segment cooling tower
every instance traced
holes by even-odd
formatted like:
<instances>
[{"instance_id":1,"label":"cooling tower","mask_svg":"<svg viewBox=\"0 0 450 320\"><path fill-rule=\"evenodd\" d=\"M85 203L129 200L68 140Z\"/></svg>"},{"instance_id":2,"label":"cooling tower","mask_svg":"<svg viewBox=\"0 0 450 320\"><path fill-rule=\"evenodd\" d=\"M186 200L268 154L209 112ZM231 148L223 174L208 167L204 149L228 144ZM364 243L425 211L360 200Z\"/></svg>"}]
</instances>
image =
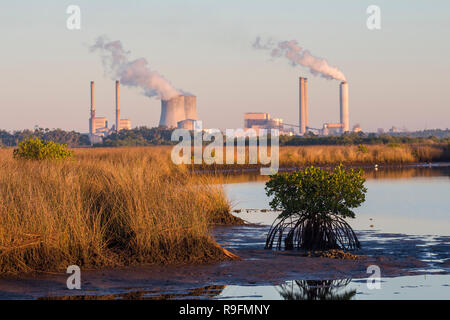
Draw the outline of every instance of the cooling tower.
<instances>
[{"instance_id":1,"label":"cooling tower","mask_svg":"<svg viewBox=\"0 0 450 320\"><path fill-rule=\"evenodd\" d=\"M185 110L185 97L182 95L180 95L175 97L168 100L161 100L161 115L160 119L159 126L165 126L169 128L176 128L178 122L186 119Z\"/></svg>"},{"instance_id":2,"label":"cooling tower","mask_svg":"<svg viewBox=\"0 0 450 320\"><path fill-rule=\"evenodd\" d=\"M197 116L196 105L196 96L184 96L184 105L185 115L186 119L198 120Z\"/></svg>"},{"instance_id":3,"label":"cooling tower","mask_svg":"<svg viewBox=\"0 0 450 320\"><path fill-rule=\"evenodd\" d=\"M340 85L340 122L342 125L342 133L349 131L349 116L348 95L348 84L346 81L342 81Z\"/></svg>"},{"instance_id":4,"label":"cooling tower","mask_svg":"<svg viewBox=\"0 0 450 320\"><path fill-rule=\"evenodd\" d=\"M306 129L308 120L307 95L307 79L300 76L299 81L299 120L300 134L302 134L306 133Z\"/></svg>"}]
</instances>

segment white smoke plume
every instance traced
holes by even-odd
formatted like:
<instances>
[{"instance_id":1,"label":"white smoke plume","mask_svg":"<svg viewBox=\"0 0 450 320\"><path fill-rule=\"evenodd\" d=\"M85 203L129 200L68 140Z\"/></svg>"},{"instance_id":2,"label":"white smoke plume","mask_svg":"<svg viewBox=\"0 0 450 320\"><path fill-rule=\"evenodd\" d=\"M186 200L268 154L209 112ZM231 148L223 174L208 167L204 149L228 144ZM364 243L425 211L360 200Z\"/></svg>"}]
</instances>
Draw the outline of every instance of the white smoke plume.
<instances>
[{"instance_id":1,"label":"white smoke plume","mask_svg":"<svg viewBox=\"0 0 450 320\"><path fill-rule=\"evenodd\" d=\"M164 100L167 100L181 94L185 94L180 90L176 89L167 79L156 71L150 69L148 62L145 58L140 58L133 60L128 59L129 52L124 49L121 41L110 41L103 36L98 38L94 44L90 47L90 52L99 52L105 69L106 73L110 75L112 79L119 79L122 85L141 88L147 97L158 97Z\"/></svg>"},{"instance_id":2,"label":"white smoke plume","mask_svg":"<svg viewBox=\"0 0 450 320\"><path fill-rule=\"evenodd\" d=\"M293 40L287 41L282 41L275 44L273 40L269 39L264 44L258 36L252 46L256 49L270 50L270 53L273 58L276 58L284 56L294 66L300 65L309 68L309 71L314 75L319 75L327 79L333 79L342 81L346 81L345 75L336 67L329 65L326 59L313 56L309 51L299 46L297 41Z\"/></svg>"}]
</instances>

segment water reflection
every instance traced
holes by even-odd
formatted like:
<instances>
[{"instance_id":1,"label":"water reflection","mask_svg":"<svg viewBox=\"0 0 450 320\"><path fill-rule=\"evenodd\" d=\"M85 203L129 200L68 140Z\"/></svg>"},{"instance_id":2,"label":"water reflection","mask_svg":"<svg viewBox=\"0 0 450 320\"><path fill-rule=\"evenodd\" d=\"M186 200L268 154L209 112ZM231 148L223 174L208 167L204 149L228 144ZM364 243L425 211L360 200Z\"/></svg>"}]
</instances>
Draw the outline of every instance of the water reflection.
<instances>
[{"instance_id":1,"label":"water reflection","mask_svg":"<svg viewBox=\"0 0 450 320\"><path fill-rule=\"evenodd\" d=\"M362 167L365 173L365 179L402 179L422 177L446 177L450 179L450 164L446 163L443 163L438 165L414 165L399 167L382 167L374 168L373 166L367 167ZM268 180L268 176L263 176L259 174L259 170L254 172L219 174L215 177L218 183L225 183L227 184L249 182L260 182ZM283 169L279 170L283 172Z\"/></svg>"},{"instance_id":2,"label":"water reflection","mask_svg":"<svg viewBox=\"0 0 450 320\"><path fill-rule=\"evenodd\" d=\"M136 291L130 291L122 293L104 294L100 294L97 292L90 292L82 295L64 296L57 296L41 297L37 300L165 300L188 299L213 299L220 295L226 285L211 285L205 287L189 289L185 292L180 290L169 292L148 290Z\"/></svg>"},{"instance_id":3,"label":"water reflection","mask_svg":"<svg viewBox=\"0 0 450 320\"><path fill-rule=\"evenodd\" d=\"M338 280L300 280L290 281L278 286L277 291L284 300L351 300L356 294L356 289L343 290L351 281L351 279L340 279Z\"/></svg>"}]
</instances>

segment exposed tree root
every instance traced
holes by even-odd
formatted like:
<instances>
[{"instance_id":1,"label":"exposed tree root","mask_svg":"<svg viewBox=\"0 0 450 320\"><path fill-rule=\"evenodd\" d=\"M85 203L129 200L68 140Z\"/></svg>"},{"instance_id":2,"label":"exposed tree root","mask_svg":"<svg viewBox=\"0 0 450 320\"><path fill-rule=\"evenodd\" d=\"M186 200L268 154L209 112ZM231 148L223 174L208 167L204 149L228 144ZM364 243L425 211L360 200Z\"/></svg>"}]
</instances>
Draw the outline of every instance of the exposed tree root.
<instances>
[{"instance_id":1,"label":"exposed tree root","mask_svg":"<svg viewBox=\"0 0 450 320\"><path fill-rule=\"evenodd\" d=\"M336 215L329 214L325 217L318 217L312 218L306 215L296 215L275 220L268 234L265 247L267 249L271 249L275 246L276 249L281 249L284 242L284 249L289 250L295 249L314 250L324 250L335 249L352 250L360 248L360 244L355 233L347 222L342 218Z\"/></svg>"}]
</instances>

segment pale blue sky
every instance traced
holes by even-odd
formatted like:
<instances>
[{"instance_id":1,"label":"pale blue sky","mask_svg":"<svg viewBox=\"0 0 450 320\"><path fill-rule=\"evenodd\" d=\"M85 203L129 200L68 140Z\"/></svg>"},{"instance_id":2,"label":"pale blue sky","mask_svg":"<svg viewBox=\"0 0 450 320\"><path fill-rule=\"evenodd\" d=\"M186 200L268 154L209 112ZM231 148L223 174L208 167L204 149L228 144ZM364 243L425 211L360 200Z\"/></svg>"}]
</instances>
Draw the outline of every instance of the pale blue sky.
<instances>
[{"instance_id":1,"label":"pale blue sky","mask_svg":"<svg viewBox=\"0 0 450 320\"><path fill-rule=\"evenodd\" d=\"M114 120L114 82L105 77L99 57L88 52L87 46L98 36L106 35L113 40L121 40L134 58L145 57L153 69L158 71L171 81L174 86L197 95L199 116L207 127L230 128L243 126L243 112L265 111L290 123L298 123L298 76L306 76L309 80L310 126L321 127L323 122L337 122L339 118L338 93L339 82L312 76L305 68L289 66L284 60L270 60L266 52L253 50L251 46L256 36L271 37L277 40L297 40L299 44L343 71L349 82L351 126L359 122L365 131L374 131L379 127L404 126L411 130L450 126L450 41L450 1L365 1L361 0L349 1L247 1L243 0L213 1L74 1L42 1L1 1L0 8L1 57L0 62L0 128L9 130L31 128L35 125L52 128L72 129L84 132L88 130L89 104L89 81L95 80L97 114ZM121 87L122 118L131 118L133 125L157 126L160 114L160 101L141 96L139 90ZM379 32L366 29L366 9L371 3L381 7L382 28ZM71 3L81 6L81 31L69 31L66 27L66 9Z\"/></svg>"}]
</instances>

